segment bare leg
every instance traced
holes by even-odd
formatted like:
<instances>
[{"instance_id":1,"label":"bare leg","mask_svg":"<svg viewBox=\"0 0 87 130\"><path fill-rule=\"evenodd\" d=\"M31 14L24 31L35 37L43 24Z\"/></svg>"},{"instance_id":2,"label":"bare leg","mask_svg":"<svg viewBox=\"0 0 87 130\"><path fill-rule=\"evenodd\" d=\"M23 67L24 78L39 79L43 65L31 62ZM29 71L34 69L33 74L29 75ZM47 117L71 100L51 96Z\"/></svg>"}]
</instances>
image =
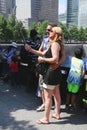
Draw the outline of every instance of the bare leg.
<instances>
[{"instance_id":1,"label":"bare leg","mask_svg":"<svg viewBox=\"0 0 87 130\"><path fill-rule=\"evenodd\" d=\"M54 98L55 104L55 113L51 116L54 118L59 119L60 117L60 108L61 102L60 91L58 86L56 86L53 91Z\"/></svg>"},{"instance_id":2,"label":"bare leg","mask_svg":"<svg viewBox=\"0 0 87 130\"><path fill-rule=\"evenodd\" d=\"M36 108L37 112L44 111L45 107L45 99L43 87L43 76L41 75L39 75L39 84L41 91L40 89L41 93L41 97L42 101L41 107L40 105L37 109Z\"/></svg>"},{"instance_id":3,"label":"bare leg","mask_svg":"<svg viewBox=\"0 0 87 130\"><path fill-rule=\"evenodd\" d=\"M42 98L42 103L45 104L45 100L44 91L42 88L41 92Z\"/></svg>"},{"instance_id":4,"label":"bare leg","mask_svg":"<svg viewBox=\"0 0 87 130\"><path fill-rule=\"evenodd\" d=\"M44 88L45 100L45 116L44 114L45 119L49 121L50 110L52 105L52 98L53 90L45 89Z\"/></svg>"},{"instance_id":5,"label":"bare leg","mask_svg":"<svg viewBox=\"0 0 87 130\"><path fill-rule=\"evenodd\" d=\"M66 106L69 106L71 99L71 94L69 93L67 93L66 102Z\"/></svg>"},{"instance_id":6,"label":"bare leg","mask_svg":"<svg viewBox=\"0 0 87 130\"><path fill-rule=\"evenodd\" d=\"M75 107L76 107L76 95L72 94L71 103L72 106Z\"/></svg>"},{"instance_id":7,"label":"bare leg","mask_svg":"<svg viewBox=\"0 0 87 130\"><path fill-rule=\"evenodd\" d=\"M49 123L49 119L50 111L52 104L52 100L53 90L45 89L44 88L45 101L45 110L44 117L36 122L39 124L43 123L44 124L48 124ZM40 122L42 123L39 123Z\"/></svg>"}]
</instances>

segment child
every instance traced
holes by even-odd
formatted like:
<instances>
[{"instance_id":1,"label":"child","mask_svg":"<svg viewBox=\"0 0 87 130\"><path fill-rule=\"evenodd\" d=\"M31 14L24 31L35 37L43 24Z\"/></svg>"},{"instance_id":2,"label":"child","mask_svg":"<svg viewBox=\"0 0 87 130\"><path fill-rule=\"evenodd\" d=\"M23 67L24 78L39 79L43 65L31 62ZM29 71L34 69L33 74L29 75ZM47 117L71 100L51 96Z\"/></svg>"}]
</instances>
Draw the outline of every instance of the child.
<instances>
[{"instance_id":1,"label":"child","mask_svg":"<svg viewBox=\"0 0 87 130\"><path fill-rule=\"evenodd\" d=\"M11 77L11 85L13 86L18 85L19 80L18 82L19 78L18 77L18 63L17 56L15 54L12 56L12 60L9 65L10 69Z\"/></svg>"},{"instance_id":2,"label":"child","mask_svg":"<svg viewBox=\"0 0 87 130\"><path fill-rule=\"evenodd\" d=\"M71 62L71 67L68 75L67 82L67 89L68 93L67 91L66 104L66 109L67 111L70 107L72 109L70 110L75 110L76 108L76 94L78 93L81 83L83 76L84 78L86 67L85 69L85 64L83 60L82 61L82 56L83 52L81 48L77 48L75 51L74 55L75 53L75 55L76 56L72 57ZM71 107L68 106L71 104Z\"/></svg>"}]
</instances>

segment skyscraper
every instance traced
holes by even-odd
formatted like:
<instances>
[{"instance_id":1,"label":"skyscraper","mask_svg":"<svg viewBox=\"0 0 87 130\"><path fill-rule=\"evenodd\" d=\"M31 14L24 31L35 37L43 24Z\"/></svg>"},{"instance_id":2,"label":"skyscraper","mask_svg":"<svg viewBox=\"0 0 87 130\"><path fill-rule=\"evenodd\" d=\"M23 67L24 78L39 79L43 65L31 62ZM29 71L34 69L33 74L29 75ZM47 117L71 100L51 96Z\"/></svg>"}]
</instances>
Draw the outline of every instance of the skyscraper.
<instances>
[{"instance_id":1,"label":"skyscraper","mask_svg":"<svg viewBox=\"0 0 87 130\"><path fill-rule=\"evenodd\" d=\"M79 0L67 0L67 26L76 25L78 25L78 14L79 4Z\"/></svg>"},{"instance_id":2,"label":"skyscraper","mask_svg":"<svg viewBox=\"0 0 87 130\"><path fill-rule=\"evenodd\" d=\"M8 1L4 0L0 0L0 12L4 17L8 18L9 14L12 14L16 15L16 9L15 0L6 0Z\"/></svg>"},{"instance_id":3,"label":"skyscraper","mask_svg":"<svg viewBox=\"0 0 87 130\"><path fill-rule=\"evenodd\" d=\"M0 0L0 13L5 16L6 16L6 1L4 0Z\"/></svg>"},{"instance_id":4,"label":"skyscraper","mask_svg":"<svg viewBox=\"0 0 87 130\"><path fill-rule=\"evenodd\" d=\"M41 7L41 0L31 0L31 18L34 23L36 20L36 23L39 19L39 14Z\"/></svg>"},{"instance_id":5,"label":"skyscraper","mask_svg":"<svg viewBox=\"0 0 87 130\"><path fill-rule=\"evenodd\" d=\"M17 8L17 19L20 19L21 21L21 18L24 19L29 19L30 22L28 23L32 22L36 22L40 21L47 20L56 24L58 23L58 0L25 0L23 3L23 0L16 0L17 5L18 3ZM22 14L18 16L18 14L21 9L23 12ZM26 6L25 8L25 4L26 2ZM26 16L27 13L27 17L25 17ZM23 16L24 16L24 18L22 18ZM20 10L19 8L20 5ZM25 16L23 15L25 14Z\"/></svg>"},{"instance_id":6,"label":"skyscraper","mask_svg":"<svg viewBox=\"0 0 87 130\"><path fill-rule=\"evenodd\" d=\"M41 0L41 7L39 13L39 19L40 21L47 20L48 20L56 24L58 23L58 0Z\"/></svg>"},{"instance_id":7,"label":"skyscraper","mask_svg":"<svg viewBox=\"0 0 87 130\"><path fill-rule=\"evenodd\" d=\"M66 24L67 20L67 0L61 0L63 1L59 0L59 2L58 7L59 5L58 10L59 10L58 13L58 21L59 23L63 23Z\"/></svg>"},{"instance_id":8,"label":"skyscraper","mask_svg":"<svg viewBox=\"0 0 87 130\"><path fill-rule=\"evenodd\" d=\"M66 4L67 2L67 12L68 13L59 15L59 22L66 23L69 28L71 25L76 25L77 27L81 27L81 26L85 28L86 26L87 28L87 21L86 23L87 19L87 0L67 0ZM66 21L67 22L64 21L65 19Z\"/></svg>"},{"instance_id":9,"label":"skyscraper","mask_svg":"<svg viewBox=\"0 0 87 130\"><path fill-rule=\"evenodd\" d=\"M84 26L82 27L87 27L87 0L79 0L79 8L78 21L78 27Z\"/></svg>"}]
</instances>

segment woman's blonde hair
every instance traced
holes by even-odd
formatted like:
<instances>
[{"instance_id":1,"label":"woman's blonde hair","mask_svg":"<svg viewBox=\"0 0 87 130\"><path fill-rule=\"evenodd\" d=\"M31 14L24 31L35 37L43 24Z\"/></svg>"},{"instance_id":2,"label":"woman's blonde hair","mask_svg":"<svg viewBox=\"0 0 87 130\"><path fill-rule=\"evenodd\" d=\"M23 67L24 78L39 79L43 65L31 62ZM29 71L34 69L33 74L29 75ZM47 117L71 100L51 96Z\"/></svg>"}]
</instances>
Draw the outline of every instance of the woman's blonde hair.
<instances>
[{"instance_id":1,"label":"woman's blonde hair","mask_svg":"<svg viewBox=\"0 0 87 130\"><path fill-rule=\"evenodd\" d=\"M64 46L64 41L63 32L61 28L59 27L54 27L53 26L52 31L56 33L55 37L54 38L51 42L56 42L60 43L63 48Z\"/></svg>"}]
</instances>

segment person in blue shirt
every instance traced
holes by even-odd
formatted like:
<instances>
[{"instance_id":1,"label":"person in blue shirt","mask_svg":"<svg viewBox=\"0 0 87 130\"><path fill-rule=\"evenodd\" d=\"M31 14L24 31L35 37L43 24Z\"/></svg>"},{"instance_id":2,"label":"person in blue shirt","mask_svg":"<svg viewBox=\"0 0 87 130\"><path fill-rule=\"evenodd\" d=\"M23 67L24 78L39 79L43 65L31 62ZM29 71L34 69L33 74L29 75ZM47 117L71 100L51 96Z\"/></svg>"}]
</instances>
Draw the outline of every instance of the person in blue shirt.
<instances>
[{"instance_id":1,"label":"person in blue shirt","mask_svg":"<svg viewBox=\"0 0 87 130\"><path fill-rule=\"evenodd\" d=\"M12 43L8 50L7 58L7 62L8 64L12 61L12 57L16 51L17 49L17 43L16 42L12 42Z\"/></svg>"},{"instance_id":2,"label":"person in blue shirt","mask_svg":"<svg viewBox=\"0 0 87 130\"><path fill-rule=\"evenodd\" d=\"M5 80L9 78L6 78L10 76L9 65L10 64L12 60L12 56L13 56L17 49L17 43L16 42L12 42L10 46L4 50L3 55L2 64L2 68L3 80L6 81L8 80Z\"/></svg>"},{"instance_id":3,"label":"person in blue shirt","mask_svg":"<svg viewBox=\"0 0 87 130\"><path fill-rule=\"evenodd\" d=\"M35 90L37 86L38 78L36 75L36 72L35 71L37 62L38 56L25 50L25 45L23 46L22 47L20 51L20 68L19 66L20 70L19 68L20 72L21 81L25 86L26 84L26 92L29 92L30 90L31 88L31 90ZM33 30L30 30L30 37L26 39L26 43L32 47L33 49L38 50L40 46L40 45L37 41L37 36L38 38L37 34L38 34L36 30L35 29L31 29Z\"/></svg>"},{"instance_id":4,"label":"person in blue shirt","mask_svg":"<svg viewBox=\"0 0 87 130\"><path fill-rule=\"evenodd\" d=\"M71 110L75 110L76 108L76 95L78 92L81 85L82 78L84 77L86 68L85 62L82 60L82 56L83 52L81 48L76 48L75 53L74 52L75 56L72 57L71 61L71 65L67 80L67 92L66 103L66 107L67 111L70 107ZM71 108L70 106L71 103Z\"/></svg>"},{"instance_id":5,"label":"person in blue shirt","mask_svg":"<svg viewBox=\"0 0 87 130\"><path fill-rule=\"evenodd\" d=\"M48 49L50 44L49 39L49 33L52 28L53 26L54 28L54 24L50 23L49 23L46 28L46 35L44 36L40 47L39 50L40 51L42 52L47 50ZM42 104L36 109L37 111L38 112L46 110L45 109L45 98L43 88L43 74L40 73L39 76L39 86L37 86L41 88L39 88L40 90L42 100ZM37 91L37 93L38 93L38 92Z\"/></svg>"}]
</instances>

